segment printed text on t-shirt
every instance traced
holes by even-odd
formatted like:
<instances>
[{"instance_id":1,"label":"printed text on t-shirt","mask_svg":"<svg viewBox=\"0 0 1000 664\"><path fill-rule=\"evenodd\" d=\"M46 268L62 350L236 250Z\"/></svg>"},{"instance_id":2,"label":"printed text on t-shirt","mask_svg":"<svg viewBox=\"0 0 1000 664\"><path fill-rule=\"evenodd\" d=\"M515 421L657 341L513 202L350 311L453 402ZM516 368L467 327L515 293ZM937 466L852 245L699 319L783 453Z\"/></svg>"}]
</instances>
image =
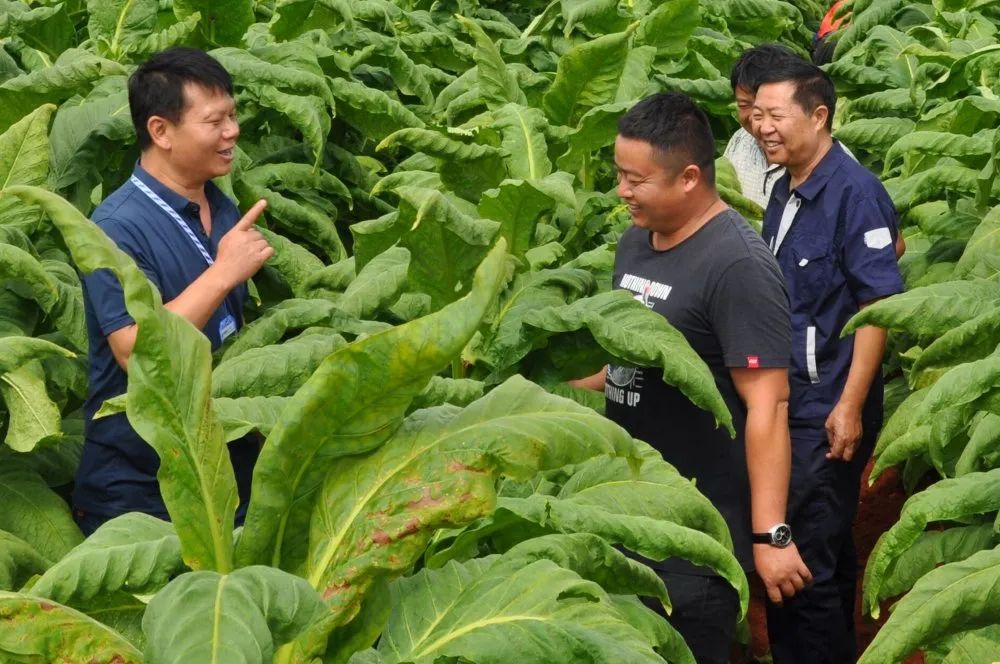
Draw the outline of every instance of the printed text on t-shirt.
<instances>
[{"instance_id":1,"label":"printed text on t-shirt","mask_svg":"<svg viewBox=\"0 0 1000 664\"><path fill-rule=\"evenodd\" d=\"M663 301L668 297L672 289L672 286L667 285L634 275L626 273L622 277L619 287L632 291L637 294L637 299L651 309L654 304L651 299Z\"/></svg>"}]
</instances>

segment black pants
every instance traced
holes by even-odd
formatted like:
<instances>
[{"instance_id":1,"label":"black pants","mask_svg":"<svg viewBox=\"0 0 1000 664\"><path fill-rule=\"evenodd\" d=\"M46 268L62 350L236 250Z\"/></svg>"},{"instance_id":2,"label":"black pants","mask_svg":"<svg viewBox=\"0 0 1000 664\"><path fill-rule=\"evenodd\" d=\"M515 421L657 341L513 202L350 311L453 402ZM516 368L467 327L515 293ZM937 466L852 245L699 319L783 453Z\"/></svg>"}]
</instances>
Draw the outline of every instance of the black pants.
<instances>
[{"instance_id":1,"label":"black pants","mask_svg":"<svg viewBox=\"0 0 1000 664\"><path fill-rule=\"evenodd\" d=\"M658 571L666 586L673 607L672 615L667 616L657 600L643 598L644 603L661 615L682 635L699 664L728 664L739 612L739 600L736 591L721 577Z\"/></svg>"},{"instance_id":2,"label":"black pants","mask_svg":"<svg viewBox=\"0 0 1000 664\"><path fill-rule=\"evenodd\" d=\"M854 612L857 576L857 559L853 538L852 527L857 508L861 476L872 451L879 428L878 422L864 424L864 434L852 461L826 460L825 455L829 449L825 430L792 428L792 469L788 507L789 520L797 547L813 576L813 584L779 607L767 603L767 618L770 647L775 664L849 664L856 661L856 637L854 627Z\"/></svg>"}]
</instances>

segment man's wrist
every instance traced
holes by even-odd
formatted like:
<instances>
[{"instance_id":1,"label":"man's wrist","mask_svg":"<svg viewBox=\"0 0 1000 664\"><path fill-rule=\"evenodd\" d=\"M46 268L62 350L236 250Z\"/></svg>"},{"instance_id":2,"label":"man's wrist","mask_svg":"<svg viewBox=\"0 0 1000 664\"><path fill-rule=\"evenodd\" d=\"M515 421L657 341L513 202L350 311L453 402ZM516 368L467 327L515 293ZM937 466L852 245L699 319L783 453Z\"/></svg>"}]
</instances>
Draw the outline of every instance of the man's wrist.
<instances>
[{"instance_id":1,"label":"man's wrist","mask_svg":"<svg viewBox=\"0 0 1000 664\"><path fill-rule=\"evenodd\" d=\"M792 531L789 525L785 523L777 523L769 528L766 532L752 532L752 541L755 545L759 544L779 548L784 548L788 546L792 543Z\"/></svg>"}]
</instances>

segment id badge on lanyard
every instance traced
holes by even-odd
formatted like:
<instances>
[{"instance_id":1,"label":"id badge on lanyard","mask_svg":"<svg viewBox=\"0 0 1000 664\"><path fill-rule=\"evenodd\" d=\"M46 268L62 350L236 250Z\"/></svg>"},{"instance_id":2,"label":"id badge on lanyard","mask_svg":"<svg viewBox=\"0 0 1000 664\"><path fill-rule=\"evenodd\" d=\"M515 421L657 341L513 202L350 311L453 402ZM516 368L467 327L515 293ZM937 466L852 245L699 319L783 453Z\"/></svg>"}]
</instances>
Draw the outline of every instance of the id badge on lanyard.
<instances>
[{"instance_id":1,"label":"id badge on lanyard","mask_svg":"<svg viewBox=\"0 0 1000 664\"><path fill-rule=\"evenodd\" d=\"M165 212L185 234L198 251L209 267L214 264L214 260L190 227L175 210L138 178L133 174L130 178L130 182L135 186L155 204ZM225 314L220 322L218 331L220 339L223 343L230 336L236 332L236 319L229 311L227 301L223 300L223 308Z\"/></svg>"}]
</instances>

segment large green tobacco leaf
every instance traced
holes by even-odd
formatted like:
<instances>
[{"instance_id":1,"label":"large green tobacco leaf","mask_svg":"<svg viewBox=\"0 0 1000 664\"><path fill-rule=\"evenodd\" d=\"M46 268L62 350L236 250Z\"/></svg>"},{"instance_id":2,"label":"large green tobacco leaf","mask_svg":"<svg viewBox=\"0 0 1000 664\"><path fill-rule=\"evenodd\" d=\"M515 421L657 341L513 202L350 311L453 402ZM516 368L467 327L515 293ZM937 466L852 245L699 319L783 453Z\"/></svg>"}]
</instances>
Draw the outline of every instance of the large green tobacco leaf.
<instances>
[{"instance_id":1,"label":"large green tobacco leaf","mask_svg":"<svg viewBox=\"0 0 1000 664\"><path fill-rule=\"evenodd\" d=\"M981 550L992 548L996 543L997 538L993 531L992 524L954 527L941 531L929 531L920 535L919 539L898 558L887 572L880 595L880 599L897 596L909 591L920 578L941 564L962 560Z\"/></svg>"},{"instance_id":2,"label":"large green tobacco leaf","mask_svg":"<svg viewBox=\"0 0 1000 664\"><path fill-rule=\"evenodd\" d=\"M332 108L334 105L328 84L321 74L304 67L271 62L245 50L227 47L213 50L209 53L220 62L232 76L236 84L246 86L271 86L281 90L289 90L302 94L317 96L327 101ZM227 5L249 5L245 0L227 0L221 3L215 3L217 7ZM199 10L203 16L202 25L212 20L215 11ZM207 0L194 0L198 4L212 4ZM192 0L180 0L185 4L189 4Z\"/></svg>"},{"instance_id":3,"label":"large green tobacco leaf","mask_svg":"<svg viewBox=\"0 0 1000 664\"><path fill-rule=\"evenodd\" d=\"M915 335L940 336L961 324L996 308L996 303L1000 297L1000 282L989 280L951 281L918 288L879 301L863 310L852 318L844 328L842 336L850 335L864 325L874 325L892 330L903 330Z\"/></svg>"},{"instance_id":4,"label":"large green tobacco leaf","mask_svg":"<svg viewBox=\"0 0 1000 664\"><path fill-rule=\"evenodd\" d=\"M333 460L339 456L361 453L383 444L400 425L411 402L424 388L432 376L457 357L478 326L486 310L502 286L506 256L505 244L501 241L478 269L469 295L431 315L355 342L328 357L293 398L268 438L254 471L253 494L243 534L236 553L241 566L260 562L280 565L286 547L298 548L297 539L307 526L313 497Z\"/></svg>"},{"instance_id":5,"label":"large green tobacco leaf","mask_svg":"<svg viewBox=\"0 0 1000 664\"><path fill-rule=\"evenodd\" d=\"M332 353L346 345L345 339L334 331L326 328L314 328L308 332L284 343L250 349L222 362L212 373L212 397L269 396L283 396L292 394L306 382L320 364Z\"/></svg>"},{"instance_id":6,"label":"large green tobacco leaf","mask_svg":"<svg viewBox=\"0 0 1000 664\"><path fill-rule=\"evenodd\" d=\"M609 356L639 366L663 367L664 381L678 387L693 403L713 414L717 424L725 427L734 435L731 415L716 386L710 371L679 332L662 318L638 302L626 291L618 290L582 299L561 307L551 307L531 312L524 317L525 324L552 333L568 333L586 328Z\"/></svg>"},{"instance_id":7,"label":"large green tobacco leaf","mask_svg":"<svg viewBox=\"0 0 1000 664\"><path fill-rule=\"evenodd\" d=\"M7 430L4 442L12 449L19 452L28 452L47 439L54 439L61 434L61 414L59 408L50 398L46 388L45 380L40 364L32 363L11 372L0 374L0 396L5 404L8 412Z\"/></svg>"},{"instance_id":8,"label":"large green tobacco leaf","mask_svg":"<svg viewBox=\"0 0 1000 664\"><path fill-rule=\"evenodd\" d=\"M352 617L367 586L380 575L402 573L421 555L436 528L462 526L491 512L495 503L494 480L499 473L526 480L539 470L553 469L604 454L629 455L634 447L627 433L593 411L551 394L517 376L463 410L449 407L415 412L386 444L369 457L346 457L332 467L317 503L310 530L308 559L303 573L334 607L340 621Z\"/></svg>"},{"instance_id":9,"label":"large green tobacco leaf","mask_svg":"<svg viewBox=\"0 0 1000 664\"><path fill-rule=\"evenodd\" d=\"M504 498L499 501L498 506L522 518L562 533L593 533L636 552L647 558L660 561L670 558L683 558L697 565L711 568L728 581L739 594L741 605L741 616L746 610L749 591L745 575L729 549L708 535L672 522L641 515L624 514L591 504L578 504L552 497L535 495L528 498Z\"/></svg>"},{"instance_id":10,"label":"large green tobacco leaf","mask_svg":"<svg viewBox=\"0 0 1000 664\"><path fill-rule=\"evenodd\" d=\"M854 149L865 149L875 151L885 150L913 132L914 122L906 118L888 118L861 119L848 123L837 130L836 135L837 139ZM887 168L890 162L887 158L886 162Z\"/></svg>"},{"instance_id":11,"label":"large green tobacco leaf","mask_svg":"<svg viewBox=\"0 0 1000 664\"><path fill-rule=\"evenodd\" d=\"M930 572L917 581L912 590L896 605L889 619L860 658L858 664L874 664L901 661L915 649L932 644L949 635L994 624L1000 611L1000 547L977 553L964 560L947 564Z\"/></svg>"},{"instance_id":12,"label":"large green tobacco leaf","mask_svg":"<svg viewBox=\"0 0 1000 664\"><path fill-rule=\"evenodd\" d=\"M571 179L568 173L557 172L542 180L506 180L497 188L484 193L479 203L479 214L483 217L500 223L499 235L506 239L514 256L523 257L536 245L535 236L537 225L545 213L551 213L558 204L576 206Z\"/></svg>"},{"instance_id":13,"label":"large green tobacco leaf","mask_svg":"<svg viewBox=\"0 0 1000 664\"><path fill-rule=\"evenodd\" d=\"M568 171L577 171L589 155L594 151L614 143L617 132L617 123L622 114L633 104L633 99L628 101L605 104L592 108L582 115L574 130L566 136L570 147L557 161L559 167Z\"/></svg>"},{"instance_id":14,"label":"large green tobacco leaf","mask_svg":"<svg viewBox=\"0 0 1000 664\"><path fill-rule=\"evenodd\" d=\"M942 161L938 165L909 177L886 180L883 183L898 210L904 212L921 203L944 198L946 193L959 193L971 196L977 194L979 170L956 165L950 161Z\"/></svg>"},{"instance_id":15,"label":"large green tobacco leaf","mask_svg":"<svg viewBox=\"0 0 1000 664\"><path fill-rule=\"evenodd\" d=\"M43 208L63 236L77 266L84 272L109 267L123 284L127 308L138 326L138 335L128 368L127 414L134 429L157 451L161 461L158 478L162 494L181 541L185 564L194 569L210 568L227 571L231 566L233 524L237 499L235 480L219 422L210 404L211 360L209 340L185 320L163 309L159 296L133 261L96 227L67 202L53 194L31 187L12 187L7 192ZM175 348L187 348L187 352L177 356Z\"/></svg>"},{"instance_id":16,"label":"large green tobacco leaf","mask_svg":"<svg viewBox=\"0 0 1000 664\"><path fill-rule=\"evenodd\" d=\"M213 405L223 425L227 442L237 439L252 431L258 431L265 436L269 434L288 402L288 397L273 396L267 397L213 398Z\"/></svg>"},{"instance_id":17,"label":"large green tobacco leaf","mask_svg":"<svg viewBox=\"0 0 1000 664\"><path fill-rule=\"evenodd\" d=\"M333 219L323 211L311 205L289 197L264 185L258 180L252 178L239 180L234 187L240 199L248 202L263 199L267 201L268 205L266 214L269 219L298 238L304 239L322 250L330 260L336 262L346 257L346 251L340 238Z\"/></svg>"},{"instance_id":18,"label":"large green tobacco leaf","mask_svg":"<svg viewBox=\"0 0 1000 664\"><path fill-rule=\"evenodd\" d=\"M82 293L78 278L71 267L58 261L39 261L29 253L12 245L0 244L0 279L19 282L26 285L39 305L51 318L57 329L72 342L73 347L84 352L88 349L83 308Z\"/></svg>"},{"instance_id":19,"label":"large green tobacco leaf","mask_svg":"<svg viewBox=\"0 0 1000 664\"><path fill-rule=\"evenodd\" d=\"M41 574L52 564L40 555L25 541L4 531L0 531L0 591L9 591L18 589L27 579L36 574Z\"/></svg>"},{"instance_id":20,"label":"large green tobacco leaf","mask_svg":"<svg viewBox=\"0 0 1000 664\"><path fill-rule=\"evenodd\" d=\"M13 184L39 185L45 182L49 163L48 154L48 127L55 105L44 104L5 131L0 136L0 192ZM14 199L0 200L0 226L19 226L29 230L38 220L40 216L38 210Z\"/></svg>"},{"instance_id":21,"label":"large green tobacco leaf","mask_svg":"<svg viewBox=\"0 0 1000 664\"><path fill-rule=\"evenodd\" d=\"M880 609L878 600L882 593L881 589L889 567L915 543L929 522L957 519L996 511L1000 506L1000 492L995 491L1000 478L1000 469L987 472L971 473L955 479L945 479L910 497L903 506L899 521L880 537L868 561L864 577L864 608L874 617L878 617Z\"/></svg>"},{"instance_id":22,"label":"large green tobacco leaf","mask_svg":"<svg viewBox=\"0 0 1000 664\"><path fill-rule=\"evenodd\" d=\"M127 97L123 78L118 78L115 84L111 76L100 84L92 94L78 103L67 102L60 107L56 115L49 138L50 148L48 184L57 190L69 187L84 178L99 178L100 166L106 157L108 144L122 143L132 137L134 132L131 122ZM115 89L107 92L105 87Z\"/></svg>"},{"instance_id":23,"label":"large green tobacco leaf","mask_svg":"<svg viewBox=\"0 0 1000 664\"><path fill-rule=\"evenodd\" d=\"M411 253L404 247L393 247L372 259L361 269L340 298L336 300L337 306L349 315L361 318L368 318L397 299L406 285Z\"/></svg>"},{"instance_id":24,"label":"large green tobacco leaf","mask_svg":"<svg viewBox=\"0 0 1000 664\"><path fill-rule=\"evenodd\" d=\"M501 132L503 149L510 155L506 159L508 175L512 178L534 180L546 177L551 173L552 166L547 154L548 149L544 131L549 127L547 121L541 110L516 104L507 104L493 111L496 126Z\"/></svg>"},{"instance_id":25,"label":"large green tobacco leaf","mask_svg":"<svg viewBox=\"0 0 1000 664\"><path fill-rule=\"evenodd\" d=\"M616 101L615 97L629 51L631 30L605 35L575 47L560 58L556 77L543 100L543 107L548 118L555 124L573 126L581 115L591 108Z\"/></svg>"},{"instance_id":26,"label":"large green tobacco leaf","mask_svg":"<svg viewBox=\"0 0 1000 664\"><path fill-rule=\"evenodd\" d=\"M266 263L268 268L277 271L289 286L293 294L297 297L306 297L307 289L306 285L311 277L318 271L322 270L323 264L321 260L306 248L275 232L257 227L276 254Z\"/></svg>"},{"instance_id":27,"label":"large green tobacco leaf","mask_svg":"<svg viewBox=\"0 0 1000 664\"><path fill-rule=\"evenodd\" d=\"M403 187L396 191L401 198L400 219L410 223L409 230L402 235L400 243L412 252L407 279L410 289L430 295L433 309L439 309L467 292L471 285L473 272L485 255L498 231L499 224L489 220L475 218L465 213L446 195L434 190Z\"/></svg>"},{"instance_id":28,"label":"large green tobacco leaf","mask_svg":"<svg viewBox=\"0 0 1000 664\"><path fill-rule=\"evenodd\" d=\"M962 451L955 465L955 476L962 476L980 470L988 470L996 467L1000 451L1000 415L993 412L985 412L981 420L971 428L968 443Z\"/></svg>"},{"instance_id":29,"label":"large green tobacco leaf","mask_svg":"<svg viewBox=\"0 0 1000 664\"><path fill-rule=\"evenodd\" d=\"M495 44L477 23L465 17L457 16L459 23L474 39L476 45L475 56L479 89L483 100L489 108L494 109L509 103L526 104L525 95L519 86L515 76L504 62Z\"/></svg>"},{"instance_id":30,"label":"large green tobacco leaf","mask_svg":"<svg viewBox=\"0 0 1000 664\"><path fill-rule=\"evenodd\" d=\"M171 578L185 569L181 556L180 542L172 525L154 517L139 513L129 513L110 520L50 568L31 588L31 594L51 599L59 603L74 606L88 606L93 599L122 590L132 593L150 594L164 587Z\"/></svg>"},{"instance_id":31,"label":"large green tobacco leaf","mask_svg":"<svg viewBox=\"0 0 1000 664\"><path fill-rule=\"evenodd\" d=\"M40 475L27 469L5 464L0 474L0 504L3 508L0 512L0 530L8 532L30 544L40 555L49 560L58 560L84 539L76 525L65 502L51 490Z\"/></svg>"},{"instance_id":32,"label":"large green tobacco leaf","mask_svg":"<svg viewBox=\"0 0 1000 664\"><path fill-rule=\"evenodd\" d=\"M992 625L981 629L970 631L963 634L955 640L947 656L942 660L940 664L976 664L993 660L1000 649L1000 625Z\"/></svg>"},{"instance_id":33,"label":"large green tobacco leaf","mask_svg":"<svg viewBox=\"0 0 1000 664\"><path fill-rule=\"evenodd\" d=\"M595 280L587 270L567 268L524 273L517 276L512 285L504 294L496 314L492 316L488 330L484 330L482 336L472 348L469 359L486 363L498 372L514 365L531 350L535 338L525 326L525 318L532 312L541 308L564 305L568 301L590 292L595 286Z\"/></svg>"},{"instance_id":34,"label":"large green tobacco leaf","mask_svg":"<svg viewBox=\"0 0 1000 664\"><path fill-rule=\"evenodd\" d=\"M886 153L884 161L886 173L894 161L906 155L965 158L984 158L990 155L995 131L982 131L973 136L939 132L913 131L911 125L907 132L898 137Z\"/></svg>"},{"instance_id":35,"label":"large green tobacco leaf","mask_svg":"<svg viewBox=\"0 0 1000 664\"><path fill-rule=\"evenodd\" d=\"M272 109L285 116L302 134L304 140L312 150L315 157L315 165L321 163L324 146L331 127L331 115L328 103L318 96L308 95L291 95L283 92L272 86L262 86L252 92L256 95L256 102L264 107Z\"/></svg>"},{"instance_id":36,"label":"large green tobacco leaf","mask_svg":"<svg viewBox=\"0 0 1000 664\"><path fill-rule=\"evenodd\" d=\"M597 583L609 593L645 596L657 599L665 606L670 606L667 592L662 580L656 572L641 563L630 558L598 536L587 534L552 534L529 539L512 547L503 556L510 560L520 558L526 564L539 560L549 560L578 574L585 579Z\"/></svg>"},{"instance_id":37,"label":"large green tobacco leaf","mask_svg":"<svg viewBox=\"0 0 1000 664\"><path fill-rule=\"evenodd\" d=\"M128 46L142 40L156 28L159 3L155 0L87 0L88 22L87 28L90 38L98 42L112 59L118 59L119 55L126 51Z\"/></svg>"},{"instance_id":38,"label":"large green tobacco leaf","mask_svg":"<svg viewBox=\"0 0 1000 664\"><path fill-rule=\"evenodd\" d=\"M956 266L954 274L956 278L970 278L979 277L988 278L994 276L1000 268L996 258L1000 250L1000 205L992 209L982 220L969 240Z\"/></svg>"},{"instance_id":39,"label":"large green tobacco leaf","mask_svg":"<svg viewBox=\"0 0 1000 664\"><path fill-rule=\"evenodd\" d=\"M876 25L889 24L892 16L899 8L903 4L902 0L876 0L867 4L863 11L860 7L837 42L834 54L834 59L839 59L849 51L857 44L864 39L865 35Z\"/></svg>"},{"instance_id":40,"label":"large green tobacco leaf","mask_svg":"<svg viewBox=\"0 0 1000 664\"><path fill-rule=\"evenodd\" d=\"M452 562L440 570L424 570L391 586L394 610L378 647L384 662L391 663L403 662L430 663L442 658L462 658L474 661L512 661L542 663L567 660L577 662L663 662L639 631L629 625L601 587L544 558L526 565L522 558L493 557L461 563Z\"/></svg>"},{"instance_id":41,"label":"large green tobacco leaf","mask_svg":"<svg viewBox=\"0 0 1000 664\"><path fill-rule=\"evenodd\" d=\"M914 362L911 368L911 383L917 386L927 385L936 380L948 369L959 364L982 358L993 353L1000 338L1000 307L997 307L950 329L927 346Z\"/></svg>"},{"instance_id":42,"label":"large green tobacco leaf","mask_svg":"<svg viewBox=\"0 0 1000 664\"><path fill-rule=\"evenodd\" d=\"M62 53L54 64L8 80L0 84L0 131L4 131L14 123L48 102L58 102L89 89L94 82L107 76L128 74L127 70L121 65L81 49L73 48Z\"/></svg>"},{"instance_id":43,"label":"large green tobacco leaf","mask_svg":"<svg viewBox=\"0 0 1000 664\"><path fill-rule=\"evenodd\" d=\"M331 80L330 87L333 95L337 101L338 115L367 136L380 140L398 130L404 128L423 128L424 122L399 101L382 91L348 79L336 78Z\"/></svg>"},{"instance_id":44,"label":"large green tobacco leaf","mask_svg":"<svg viewBox=\"0 0 1000 664\"><path fill-rule=\"evenodd\" d=\"M39 338L20 336L8 336L0 338L0 374L13 371L29 362L52 356L60 356L70 358L75 357L72 352L49 341Z\"/></svg>"},{"instance_id":45,"label":"large green tobacco leaf","mask_svg":"<svg viewBox=\"0 0 1000 664\"><path fill-rule=\"evenodd\" d=\"M143 618L143 630L147 637L146 664L187 664L193 662L208 664L270 664L275 647L292 640L324 612L322 600L304 580L274 568L252 566L224 575L208 571L187 573L177 578L151 600Z\"/></svg>"},{"instance_id":46,"label":"large green tobacco leaf","mask_svg":"<svg viewBox=\"0 0 1000 664\"><path fill-rule=\"evenodd\" d=\"M636 44L655 46L659 55L680 55L686 50L690 36L701 23L701 9L698 0L674 0L661 4L643 18L636 29L635 38Z\"/></svg>"},{"instance_id":47,"label":"large green tobacco leaf","mask_svg":"<svg viewBox=\"0 0 1000 664\"><path fill-rule=\"evenodd\" d=\"M945 373L929 390L915 416L916 423L931 423L940 412L948 408L956 408L973 402L991 391L1000 380L1000 352L996 352L983 359L959 365Z\"/></svg>"},{"instance_id":48,"label":"large green tobacco leaf","mask_svg":"<svg viewBox=\"0 0 1000 664\"><path fill-rule=\"evenodd\" d=\"M144 661L140 652L118 633L84 614L44 599L0 591L0 657L3 661L26 662L94 662L102 664L140 664Z\"/></svg>"},{"instance_id":49,"label":"large green tobacco leaf","mask_svg":"<svg viewBox=\"0 0 1000 664\"><path fill-rule=\"evenodd\" d=\"M241 329L235 340L223 355L223 364L250 350L276 344L291 333L313 327L326 328L333 332L351 336L374 333L387 328L387 324L370 321L362 321L345 313L335 304L325 299L305 299L292 298L283 301L267 309L261 317Z\"/></svg>"},{"instance_id":50,"label":"large green tobacco leaf","mask_svg":"<svg viewBox=\"0 0 1000 664\"><path fill-rule=\"evenodd\" d=\"M433 157L463 161L471 161L486 157L502 155L501 149L488 145L467 143L449 138L445 134L432 130L417 128L407 128L398 130L385 138L378 145L376 149L380 151L399 146L404 146L415 152L420 152Z\"/></svg>"},{"instance_id":51,"label":"large green tobacco leaf","mask_svg":"<svg viewBox=\"0 0 1000 664\"><path fill-rule=\"evenodd\" d=\"M192 42L191 35L198 29L201 19L201 15L198 11L159 31L149 34L139 41L127 43L126 49L133 58L138 58L160 52L174 46Z\"/></svg>"},{"instance_id":52,"label":"large green tobacco leaf","mask_svg":"<svg viewBox=\"0 0 1000 664\"><path fill-rule=\"evenodd\" d=\"M253 3L248 0L175 0L172 4L174 12L178 19L182 20L197 12L201 14L200 34L208 44L216 46L227 46L239 44L246 30L254 21Z\"/></svg>"}]
</instances>

